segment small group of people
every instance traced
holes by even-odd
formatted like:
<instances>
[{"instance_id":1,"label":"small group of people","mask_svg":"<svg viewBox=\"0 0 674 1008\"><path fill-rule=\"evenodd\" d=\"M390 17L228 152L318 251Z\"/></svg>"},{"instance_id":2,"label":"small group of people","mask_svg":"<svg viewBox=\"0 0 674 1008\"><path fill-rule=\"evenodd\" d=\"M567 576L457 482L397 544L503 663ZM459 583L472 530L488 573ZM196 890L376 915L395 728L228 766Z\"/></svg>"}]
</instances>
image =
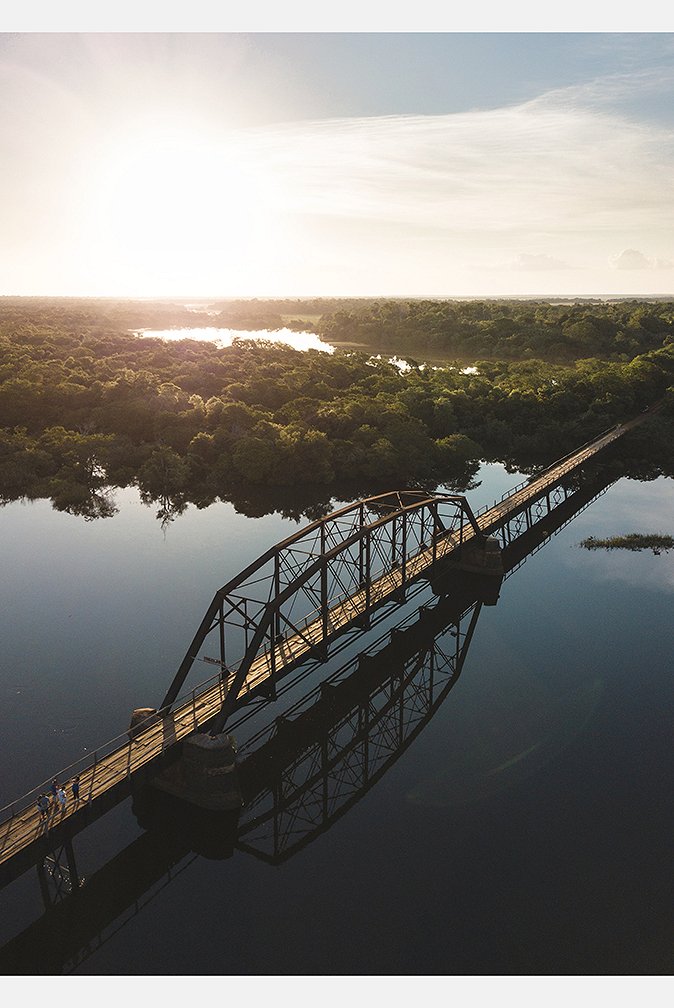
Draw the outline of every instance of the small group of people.
<instances>
[{"instance_id":1,"label":"small group of people","mask_svg":"<svg viewBox=\"0 0 674 1008\"><path fill-rule=\"evenodd\" d=\"M55 777L50 786L49 793L44 793L40 794L37 800L37 807L43 821L48 820L52 811L59 808L62 816L65 813L67 801L65 788L70 786L74 802L77 807L80 799L80 779L78 775L68 782L63 786L59 785L58 781Z\"/></svg>"}]
</instances>

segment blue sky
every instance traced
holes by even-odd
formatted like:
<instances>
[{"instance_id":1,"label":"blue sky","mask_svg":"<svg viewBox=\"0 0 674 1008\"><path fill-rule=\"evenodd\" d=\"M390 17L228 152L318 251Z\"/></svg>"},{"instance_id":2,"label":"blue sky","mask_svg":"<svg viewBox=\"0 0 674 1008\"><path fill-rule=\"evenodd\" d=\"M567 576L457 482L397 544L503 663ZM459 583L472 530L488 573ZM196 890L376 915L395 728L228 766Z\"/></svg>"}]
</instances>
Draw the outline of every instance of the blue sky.
<instances>
[{"instance_id":1,"label":"blue sky","mask_svg":"<svg viewBox=\"0 0 674 1008\"><path fill-rule=\"evenodd\" d=\"M448 295L668 295L674 286L674 34L619 32L178 32L174 33L7 31L0 36L0 184L5 215L0 237L0 293L135 296Z\"/></svg>"}]
</instances>

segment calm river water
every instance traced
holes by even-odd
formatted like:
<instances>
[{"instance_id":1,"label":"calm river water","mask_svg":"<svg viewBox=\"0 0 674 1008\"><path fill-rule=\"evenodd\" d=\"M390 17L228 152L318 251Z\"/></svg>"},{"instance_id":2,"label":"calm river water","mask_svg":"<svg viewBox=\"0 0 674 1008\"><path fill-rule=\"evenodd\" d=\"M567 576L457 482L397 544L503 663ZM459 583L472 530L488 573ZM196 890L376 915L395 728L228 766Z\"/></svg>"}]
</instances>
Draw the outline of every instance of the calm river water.
<instances>
[{"instance_id":1,"label":"calm river water","mask_svg":"<svg viewBox=\"0 0 674 1008\"><path fill-rule=\"evenodd\" d=\"M429 722L367 791L354 790L330 828L312 830L316 809L299 805L292 826L307 841L282 863L268 863L252 843L219 860L183 849L153 872L133 854L143 833L128 799L74 839L79 874L88 880L121 851L132 853L108 871L113 892L130 885L134 895L111 917L85 903L78 933L61 956L47 929L24 943L34 971L92 974L579 974L669 973L671 968L671 691L674 554L586 552L577 545L582 538L630 532L672 532L673 481L638 482L621 479L503 583L498 604L482 608L459 680ZM116 491L119 514L92 523L52 510L48 502L12 503L0 510L4 573L0 586L2 646L0 677L2 712L0 807L126 728L132 708L159 703L216 589L269 546L298 528L277 514L247 519L222 502L200 511L191 506L165 530L133 490ZM35 870L0 891L0 946L43 913ZM494 465L481 467L479 487L468 494L475 508L505 492L521 478ZM288 702L316 683L316 676L288 693ZM281 699L263 715L270 722L284 707Z\"/></svg>"}]
</instances>

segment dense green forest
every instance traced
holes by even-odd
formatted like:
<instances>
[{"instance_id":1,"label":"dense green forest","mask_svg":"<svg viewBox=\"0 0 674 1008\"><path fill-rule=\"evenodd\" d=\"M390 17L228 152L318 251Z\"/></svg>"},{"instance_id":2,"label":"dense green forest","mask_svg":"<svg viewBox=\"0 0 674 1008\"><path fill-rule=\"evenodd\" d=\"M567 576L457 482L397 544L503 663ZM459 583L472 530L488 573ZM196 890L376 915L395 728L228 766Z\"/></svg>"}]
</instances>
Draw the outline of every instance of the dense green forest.
<instances>
[{"instance_id":1,"label":"dense green forest","mask_svg":"<svg viewBox=\"0 0 674 1008\"><path fill-rule=\"evenodd\" d=\"M346 342L368 347L375 351L449 356L461 359L487 358L501 360L540 358L551 361L565 362L588 357L616 360L628 360L637 355L674 343L674 302L646 303L631 301L576 303L555 303L531 301L477 301L390 300L341 306L336 310L326 312L321 318L318 331L329 342Z\"/></svg>"},{"instance_id":2,"label":"dense green forest","mask_svg":"<svg viewBox=\"0 0 674 1008\"><path fill-rule=\"evenodd\" d=\"M282 345L241 340L226 348L192 340L170 342L135 335L134 328L204 324L184 305L161 303L0 298L0 500L48 497L60 508L94 518L115 512L107 487L137 485L146 502L157 501L163 517L179 512L189 500L202 507L221 497L252 514L285 507L286 513L309 514L324 507L332 496L354 496L402 486L465 488L482 459L497 460L524 471L532 471L665 396L664 412L628 437L632 463L644 477L674 473L674 345L669 334L671 305L609 305L613 327L619 313L634 321L619 331L633 333L639 353L602 356L592 343L593 356L565 361L528 357L521 360L472 357L470 370L455 362L434 368L412 360L407 371L361 351L299 352ZM332 302L277 302L282 323L314 314L326 334L340 312L320 314ZM259 320L268 303L231 302L227 310ZM466 314L483 311L485 302L462 302ZM350 303L339 311L348 314L367 310ZM510 303L493 303L493 312L510 310ZM586 324L584 305L579 307L578 324ZM529 319L541 306L528 305ZM274 504L264 497L274 487Z\"/></svg>"}]
</instances>

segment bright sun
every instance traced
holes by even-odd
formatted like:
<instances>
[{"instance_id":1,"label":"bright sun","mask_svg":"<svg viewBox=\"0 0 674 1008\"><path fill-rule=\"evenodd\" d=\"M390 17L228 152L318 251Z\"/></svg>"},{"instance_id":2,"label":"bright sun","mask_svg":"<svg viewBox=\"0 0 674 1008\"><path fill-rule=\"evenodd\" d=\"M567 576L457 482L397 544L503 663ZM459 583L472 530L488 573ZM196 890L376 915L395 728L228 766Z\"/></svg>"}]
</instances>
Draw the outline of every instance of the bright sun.
<instances>
[{"instance_id":1,"label":"bright sun","mask_svg":"<svg viewBox=\"0 0 674 1008\"><path fill-rule=\"evenodd\" d=\"M139 129L121 136L110 137L89 162L82 209L87 221L88 241L96 246L99 272L104 263L111 274L120 277L119 283L139 294L256 288L264 288L263 263L269 260L275 244L272 222L273 195L269 179L234 137L210 137L185 129Z\"/></svg>"}]
</instances>

